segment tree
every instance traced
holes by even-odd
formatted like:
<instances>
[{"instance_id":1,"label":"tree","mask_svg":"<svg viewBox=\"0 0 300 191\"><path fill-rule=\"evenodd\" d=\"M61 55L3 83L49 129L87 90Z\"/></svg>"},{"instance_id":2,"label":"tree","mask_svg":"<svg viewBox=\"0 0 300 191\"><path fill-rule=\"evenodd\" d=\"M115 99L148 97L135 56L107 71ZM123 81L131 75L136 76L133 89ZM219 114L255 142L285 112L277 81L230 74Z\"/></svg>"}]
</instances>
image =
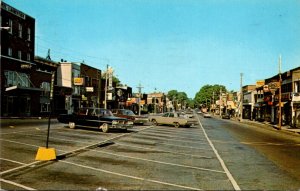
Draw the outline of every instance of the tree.
<instances>
[{"instance_id":1,"label":"tree","mask_svg":"<svg viewBox=\"0 0 300 191\"><path fill-rule=\"evenodd\" d=\"M185 107L185 106L188 102L187 103L188 99L187 94L184 92L179 92L176 90L170 90L167 95L168 99L172 101L174 101L177 103L175 104L180 104L180 105Z\"/></svg>"},{"instance_id":2,"label":"tree","mask_svg":"<svg viewBox=\"0 0 300 191\"><path fill-rule=\"evenodd\" d=\"M212 99L216 100L219 99L220 93L220 89L223 93L226 92L227 92L226 87L222 85L217 85L217 84L215 85L206 85L201 88L196 94L194 100L198 106L201 105L209 105L211 104L213 100Z\"/></svg>"}]
</instances>

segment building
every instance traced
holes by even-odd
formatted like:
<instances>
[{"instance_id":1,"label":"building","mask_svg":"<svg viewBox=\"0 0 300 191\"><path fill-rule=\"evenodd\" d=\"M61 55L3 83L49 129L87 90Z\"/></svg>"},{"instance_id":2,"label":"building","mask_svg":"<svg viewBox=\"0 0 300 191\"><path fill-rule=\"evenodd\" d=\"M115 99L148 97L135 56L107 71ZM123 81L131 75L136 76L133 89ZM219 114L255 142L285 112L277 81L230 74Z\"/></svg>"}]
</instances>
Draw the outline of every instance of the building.
<instances>
[{"instance_id":1,"label":"building","mask_svg":"<svg viewBox=\"0 0 300 191\"><path fill-rule=\"evenodd\" d=\"M9 27L8 30L1 28L1 63L0 67L1 75L1 116L13 116L18 117L39 115L41 109L34 107L40 103L36 98L40 96L42 89L34 84L32 79L32 75L36 70L36 65L34 62L35 19L19 10L1 1L1 27Z\"/></svg>"}]
</instances>

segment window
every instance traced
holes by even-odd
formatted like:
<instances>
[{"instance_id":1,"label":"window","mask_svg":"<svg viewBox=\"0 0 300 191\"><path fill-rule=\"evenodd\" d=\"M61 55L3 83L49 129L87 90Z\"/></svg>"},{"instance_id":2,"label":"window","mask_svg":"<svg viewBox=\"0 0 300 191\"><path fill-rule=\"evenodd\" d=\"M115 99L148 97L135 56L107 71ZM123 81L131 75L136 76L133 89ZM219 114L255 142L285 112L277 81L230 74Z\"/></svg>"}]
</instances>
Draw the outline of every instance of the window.
<instances>
[{"instance_id":1,"label":"window","mask_svg":"<svg viewBox=\"0 0 300 191\"><path fill-rule=\"evenodd\" d=\"M12 56L12 48L8 48L8 56Z\"/></svg>"},{"instance_id":2,"label":"window","mask_svg":"<svg viewBox=\"0 0 300 191\"><path fill-rule=\"evenodd\" d=\"M31 58L30 53L27 53L27 61L30 61Z\"/></svg>"},{"instance_id":3,"label":"window","mask_svg":"<svg viewBox=\"0 0 300 191\"><path fill-rule=\"evenodd\" d=\"M28 75L24 73L21 73L13 71L6 71L4 72L6 80L6 84L5 85L9 87L10 86L15 86L26 87L30 87L30 84Z\"/></svg>"},{"instance_id":4,"label":"window","mask_svg":"<svg viewBox=\"0 0 300 191\"><path fill-rule=\"evenodd\" d=\"M48 82L42 82L40 86L41 89L43 89L43 91L42 95L45 96L50 96L50 83Z\"/></svg>"},{"instance_id":5,"label":"window","mask_svg":"<svg viewBox=\"0 0 300 191\"><path fill-rule=\"evenodd\" d=\"M8 24L9 28L8 31L11 35L12 34L12 30L13 22L11 19L9 19Z\"/></svg>"},{"instance_id":6,"label":"window","mask_svg":"<svg viewBox=\"0 0 300 191\"><path fill-rule=\"evenodd\" d=\"M21 39L22 37L22 26L19 22L18 29L18 35Z\"/></svg>"},{"instance_id":7,"label":"window","mask_svg":"<svg viewBox=\"0 0 300 191\"><path fill-rule=\"evenodd\" d=\"M50 103L41 103L41 112L49 112L50 110L49 111L50 107Z\"/></svg>"},{"instance_id":8,"label":"window","mask_svg":"<svg viewBox=\"0 0 300 191\"><path fill-rule=\"evenodd\" d=\"M18 51L18 59L21 59L22 57L22 52L20 51Z\"/></svg>"},{"instance_id":9,"label":"window","mask_svg":"<svg viewBox=\"0 0 300 191\"><path fill-rule=\"evenodd\" d=\"M30 41L31 41L31 29L29 27L27 30L27 40Z\"/></svg>"}]
</instances>

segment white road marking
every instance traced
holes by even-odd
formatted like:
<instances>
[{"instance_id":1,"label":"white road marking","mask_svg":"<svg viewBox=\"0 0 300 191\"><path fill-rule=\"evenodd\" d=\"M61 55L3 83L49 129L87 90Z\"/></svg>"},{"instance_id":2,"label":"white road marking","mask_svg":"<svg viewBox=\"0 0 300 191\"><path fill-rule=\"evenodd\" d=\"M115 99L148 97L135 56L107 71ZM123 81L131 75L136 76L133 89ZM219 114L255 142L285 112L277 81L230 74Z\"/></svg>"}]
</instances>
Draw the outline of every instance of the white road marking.
<instances>
[{"instance_id":1,"label":"white road marking","mask_svg":"<svg viewBox=\"0 0 300 191\"><path fill-rule=\"evenodd\" d=\"M115 144L127 147L130 147L143 149L162 152L178 155L182 155L194 157L201 158L213 158L211 157L199 155L188 154L186 153L176 152L160 149L152 148L137 146L127 144L119 143L115 143Z\"/></svg>"},{"instance_id":2,"label":"white road marking","mask_svg":"<svg viewBox=\"0 0 300 191\"><path fill-rule=\"evenodd\" d=\"M26 165L26 163L24 163L12 160L3 158L0 158L0 160L9 161L9 162L18 164L22 165Z\"/></svg>"},{"instance_id":3,"label":"white road marking","mask_svg":"<svg viewBox=\"0 0 300 191\"><path fill-rule=\"evenodd\" d=\"M69 164L80 167L96 171L98 171L102 172L119 176L123 177L130 178L137 180L146 181L161 184L165 185L172 186L185 189L194 190L204 190L202 189L196 188L184 186L182 185L175 184L164 182L154 180L150 179L147 179L139 177L128 175L123 174L110 171L98 168L96 168L88 166L77 164L72 162L64 161L58 161L61 162Z\"/></svg>"},{"instance_id":4,"label":"white road marking","mask_svg":"<svg viewBox=\"0 0 300 191\"><path fill-rule=\"evenodd\" d=\"M201 144L205 144L204 145L208 143L201 142L199 143L199 141L193 141L183 140L179 140L168 138L163 138L155 137L155 139L160 140L165 140L177 142L193 143ZM154 136L146 135L136 134L130 137L133 137L131 138L140 137L142 140L142 136L148 137L152 137Z\"/></svg>"},{"instance_id":5,"label":"white road marking","mask_svg":"<svg viewBox=\"0 0 300 191\"><path fill-rule=\"evenodd\" d=\"M36 190L36 189L25 186L11 181L0 178L0 181L3 182L16 186L21 188L25 190Z\"/></svg>"},{"instance_id":6,"label":"white road marking","mask_svg":"<svg viewBox=\"0 0 300 191\"><path fill-rule=\"evenodd\" d=\"M198 120L199 123L201 128L204 133L204 134L207 139L207 140L212 148L218 159L227 176L229 179L235 190L241 190L239 186L228 169L225 164L223 160L218 153L218 152L214 146L212 142L209 138L199 118L199 116L197 116Z\"/></svg>"},{"instance_id":7,"label":"white road marking","mask_svg":"<svg viewBox=\"0 0 300 191\"><path fill-rule=\"evenodd\" d=\"M188 168L204 171L207 171L221 173L226 173L223 171L215 170L206 168L202 168L193 166L185 165L178 164L165 162L156 160L146 159L137 157L133 157L124 155L116 154L110 152L95 150L88 149L91 151L95 152L102 153L115 156L126 158L128 158L132 159L145 161L150 162L162 164L173 166Z\"/></svg>"},{"instance_id":8,"label":"white road marking","mask_svg":"<svg viewBox=\"0 0 300 191\"><path fill-rule=\"evenodd\" d=\"M194 140L201 141L205 141L202 139L203 140L194 138L188 137L189 138L180 136L165 135L158 135L156 131L156 133L149 132L145 131L147 132L143 132L139 134L145 135L154 136L152 135L163 138L166 137L174 138L185 139Z\"/></svg>"},{"instance_id":9,"label":"white road marking","mask_svg":"<svg viewBox=\"0 0 300 191\"><path fill-rule=\"evenodd\" d=\"M179 145L164 143L159 143L161 144L171 146L178 147L187 148L201 150L205 150L210 151L213 149L205 148L192 147L188 146Z\"/></svg>"}]
</instances>

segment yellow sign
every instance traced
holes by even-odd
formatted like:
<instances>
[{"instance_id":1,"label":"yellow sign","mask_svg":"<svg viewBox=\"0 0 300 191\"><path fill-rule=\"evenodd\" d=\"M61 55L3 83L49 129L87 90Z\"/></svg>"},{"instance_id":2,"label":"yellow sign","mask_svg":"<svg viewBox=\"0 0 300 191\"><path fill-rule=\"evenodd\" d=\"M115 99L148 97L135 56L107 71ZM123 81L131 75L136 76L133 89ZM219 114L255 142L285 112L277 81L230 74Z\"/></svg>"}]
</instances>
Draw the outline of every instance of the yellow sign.
<instances>
[{"instance_id":1,"label":"yellow sign","mask_svg":"<svg viewBox=\"0 0 300 191\"><path fill-rule=\"evenodd\" d=\"M74 85L79 85L79 86L83 85L84 81L84 78L74 78Z\"/></svg>"},{"instance_id":2,"label":"yellow sign","mask_svg":"<svg viewBox=\"0 0 300 191\"><path fill-rule=\"evenodd\" d=\"M260 87L265 85L265 80L260 80L256 81L256 87Z\"/></svg>"}]
</instances>

